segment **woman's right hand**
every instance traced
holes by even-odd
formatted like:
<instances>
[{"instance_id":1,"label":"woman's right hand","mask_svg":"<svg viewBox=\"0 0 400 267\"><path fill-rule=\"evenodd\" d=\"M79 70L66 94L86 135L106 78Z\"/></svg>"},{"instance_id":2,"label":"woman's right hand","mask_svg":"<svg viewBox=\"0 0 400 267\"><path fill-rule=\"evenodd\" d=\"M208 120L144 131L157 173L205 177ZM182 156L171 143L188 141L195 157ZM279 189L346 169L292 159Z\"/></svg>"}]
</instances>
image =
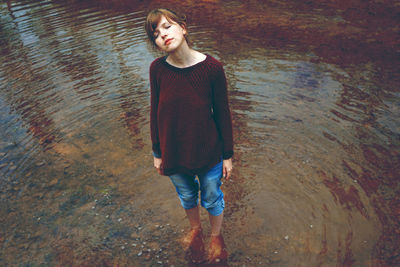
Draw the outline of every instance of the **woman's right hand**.
<instances>
[{"instance_id":1,"label":"woman's right hand","mask_svg":"<svg viewBox=\"0 0 400 267\"><path fill-rule=\"evenodd\" d=\"M161 168L162 160L163 159L159 158L154 157L154 166L157 170L160 175L161 173Z\"/></svg>"}]
</instances>

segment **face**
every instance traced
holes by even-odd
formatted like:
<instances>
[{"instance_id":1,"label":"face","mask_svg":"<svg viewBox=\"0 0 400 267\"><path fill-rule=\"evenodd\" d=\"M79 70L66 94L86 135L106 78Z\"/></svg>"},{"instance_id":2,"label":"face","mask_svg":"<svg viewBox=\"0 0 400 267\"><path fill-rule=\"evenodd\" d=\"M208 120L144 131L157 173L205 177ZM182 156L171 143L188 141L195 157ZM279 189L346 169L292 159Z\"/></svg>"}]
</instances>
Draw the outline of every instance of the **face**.
<instances>
[{"instance_id":1,"label":"face","mask_svg":"<svg viewBox=\"0 0 400 267\"><path fill-rule=\"evenodd\" d=\"M174 51L181 46L183 42L186 42L185 36L186 30L178 24L172 21L170 22L163 16L162 16L154 32L156 46L161 50L169 53Z\"/></svg>"}]
</instances>

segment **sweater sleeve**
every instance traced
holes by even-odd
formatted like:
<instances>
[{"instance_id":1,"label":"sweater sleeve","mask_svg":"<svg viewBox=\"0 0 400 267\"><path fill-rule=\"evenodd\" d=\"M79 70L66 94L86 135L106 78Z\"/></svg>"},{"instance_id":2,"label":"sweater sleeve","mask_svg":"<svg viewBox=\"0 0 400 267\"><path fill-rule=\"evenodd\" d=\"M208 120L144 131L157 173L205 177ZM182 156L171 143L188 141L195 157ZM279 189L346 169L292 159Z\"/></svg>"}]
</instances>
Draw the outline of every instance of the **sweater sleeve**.
<instances>
[{"instance_id":1,"label":"sweater sleeve","mask_svg":"<svg viewBox=\"0 0 400 267\"><path fill-rule=\"evenodd\" d=\"M212 82L212 100L214 116L215 121L219 132L223 142L223 159L230 159L233 155L233 143L232 124L231 115L229 107L227 89L227 83L225 74L222 65L218 65L214 78Z\"/></svg>"},{"instance_id":2,"label":"sweater sleeve","mask_svg":"<svg viewBox=\"0 0 400 267\"><path fill-rule=\"evenodd\" d=\"M155 62L153 62L150 67L150 84L151 96L150 103L151 101L150 114L150 125L151 133L152 147L153 155L158 158L161 158L161 154L159 137L158 124L157 115L158 111L159 93L159 88L157 83L156 74L156 66Z\"/></svg>"}]
</instances>

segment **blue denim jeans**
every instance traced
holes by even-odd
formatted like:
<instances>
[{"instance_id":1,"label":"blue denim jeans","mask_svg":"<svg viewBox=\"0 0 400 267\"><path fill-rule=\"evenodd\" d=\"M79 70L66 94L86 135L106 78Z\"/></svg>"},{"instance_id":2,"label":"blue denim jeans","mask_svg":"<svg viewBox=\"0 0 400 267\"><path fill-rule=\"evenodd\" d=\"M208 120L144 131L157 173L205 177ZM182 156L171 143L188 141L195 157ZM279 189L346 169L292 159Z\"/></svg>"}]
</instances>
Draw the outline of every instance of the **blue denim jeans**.
<instances>
[{"instance_id":1,"label":"blue denim jeans","mask_svg":"<svg viewBox=\"0 0 400 267\"><path fill-rule=\"evenodd\" d=\"M174 174L170 176L170 178L175 187L181 202L182 208L189 209L193 208L198 205L199 189L201 194L201 204L211 215L216 216L220 215L224 211L225 203L223 197L223 193L220 188L222 175L222 161L203 174L198 175L198 181L195 176L183 174Z\"/></svg>"}]
</instances>

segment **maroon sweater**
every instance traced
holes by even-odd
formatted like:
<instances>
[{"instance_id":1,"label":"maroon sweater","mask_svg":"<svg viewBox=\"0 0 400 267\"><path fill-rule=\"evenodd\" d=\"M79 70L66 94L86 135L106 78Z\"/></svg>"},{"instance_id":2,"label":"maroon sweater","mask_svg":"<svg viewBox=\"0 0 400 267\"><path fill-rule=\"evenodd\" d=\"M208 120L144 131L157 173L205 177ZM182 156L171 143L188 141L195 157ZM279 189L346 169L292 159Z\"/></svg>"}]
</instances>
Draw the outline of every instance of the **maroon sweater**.
<instances>
[{"instance_id":1,"label":"maroon sweater","mask_svg":"<svg viewBox=\"0 0 400 267\"><path fill-rule=\"evenodd\" d=\"M165 61L166 57L162 57L153 61L150 67L151 105L151 112L150 116L152 147L154 155L162 158L161 171L163 175L168 175L179 173L195 175L204 172L219 162L221 158L228 159L232 157L233 153L232 122L228 103L226 79L222 64L214 58L208 55L205 60L187 68L176 68Z\"/></svg>"}]
</instances>

